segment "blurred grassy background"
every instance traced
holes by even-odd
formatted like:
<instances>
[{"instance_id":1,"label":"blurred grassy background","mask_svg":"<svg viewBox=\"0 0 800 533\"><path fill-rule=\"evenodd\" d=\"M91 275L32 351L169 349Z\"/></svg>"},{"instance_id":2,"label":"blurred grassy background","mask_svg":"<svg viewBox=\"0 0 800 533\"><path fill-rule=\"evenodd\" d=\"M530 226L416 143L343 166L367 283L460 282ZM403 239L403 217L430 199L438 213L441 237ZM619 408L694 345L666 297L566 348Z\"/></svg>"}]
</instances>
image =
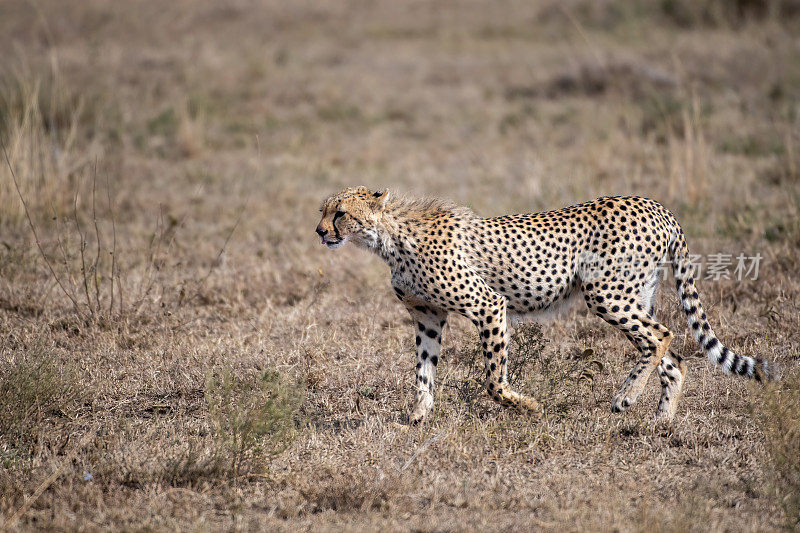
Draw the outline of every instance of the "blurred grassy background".
<instances>
[{"instance_id":1,"label":"blurred grassy background","mask_svg":"<svg viewBox=\"0 0 800 533\"><path fill-rule=\"evenodd\" d=\"M798 352L800 236L800 4L793 0L519 1L154 2L7 0L0 5L0 135L11 165L0 164L0 459L0 512L24 528L257 529L261 528L566 529L762 530L797 526L796 465L784 459L797 445L797 414L777 388L766 396L694 360L675 428L663 433L648 426L657 384L629 415L611 417L607 405L634 357L624 338L581 311L543 329L542 360L519 376L524 390L549 397L549 416L537 423L500 410L483 398L464 402L474 341L468 324L455 318L447 328L438 404L429 425L408 431L399 427L409 403L413 352L409 320L388 289L387 269L376 259L347 248L335 254L320 249L313 232L321 199L342 187L360 184L452 199L486 215L555 208L608 193L656 197L679 216L695 253L763 254L759 280L704 282L700 290L721 338L734 349L780 362L791 377ZM698 354L669 289L659 311L678 335L673 347L684 357ZM605 364L585 379L580 357L589 347ZM34 241L10 168L29 207L41 249Z\"/></svg>"}]
</instances>

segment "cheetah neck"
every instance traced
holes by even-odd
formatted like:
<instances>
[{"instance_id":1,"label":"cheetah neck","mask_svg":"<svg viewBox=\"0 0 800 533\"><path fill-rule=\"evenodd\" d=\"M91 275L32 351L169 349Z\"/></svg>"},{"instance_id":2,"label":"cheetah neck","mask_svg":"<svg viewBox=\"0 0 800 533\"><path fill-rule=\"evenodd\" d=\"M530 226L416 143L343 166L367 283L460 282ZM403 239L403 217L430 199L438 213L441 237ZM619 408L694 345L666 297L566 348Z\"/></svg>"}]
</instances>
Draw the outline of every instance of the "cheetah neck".
<instances>
[{"instance_id":1,"label":"cheetah neck","mask_svg":"<svg viewBox=\"0 0 800 533\"><path fill-rule=\"evenodd\" d=\"M387 211L382 214L375 227L372 251L378 255L392 268L397 266L404 256L412 256L416 254L417 246L422 229L411 217L404 216L400 213Z\"/></svg>"},{"instance_id":2,"label":"cheetah neck","mask_svg":"<svg viewBox=\"0 0 800 533\"><path fill-rule=\"evenodd\" d=\"M433 199L409 200L401 198L388 201L370 229L364 232L357 244L379 255L393 270L403 270L418 260L420 252L419 244L431 233L433 226L444 218L449 220L455 225L463 227L476 217L470 209Z\"/></svg>"}]
</instances>

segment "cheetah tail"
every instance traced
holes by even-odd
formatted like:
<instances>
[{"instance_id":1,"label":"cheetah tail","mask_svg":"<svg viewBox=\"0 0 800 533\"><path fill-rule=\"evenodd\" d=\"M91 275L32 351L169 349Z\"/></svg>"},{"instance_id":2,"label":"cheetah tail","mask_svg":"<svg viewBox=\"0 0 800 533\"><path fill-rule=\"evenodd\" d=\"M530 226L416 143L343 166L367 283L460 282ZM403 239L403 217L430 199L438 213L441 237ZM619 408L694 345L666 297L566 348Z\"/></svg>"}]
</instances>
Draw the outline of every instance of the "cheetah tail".
<instances>
[{"instance_id":1,"label":"cheetah tail","mask_svg":"<svg viewBox=\"0 0 800 533\"><path fill-rule=\"evenodd\" d=\"M727 374L734 374L753 379L759 382L770 380L774 378L774 370L771 364L761 359L737 354L722 344L717 337L708 322L707 317L698 295L693 276L693 268L689 260L688 252L683 235L679 232L678 237L672 247L672 263L677 292L683 309L687 316L689 327L693 335L710 361L721 368Z\"/></svg>"}]
</instances>

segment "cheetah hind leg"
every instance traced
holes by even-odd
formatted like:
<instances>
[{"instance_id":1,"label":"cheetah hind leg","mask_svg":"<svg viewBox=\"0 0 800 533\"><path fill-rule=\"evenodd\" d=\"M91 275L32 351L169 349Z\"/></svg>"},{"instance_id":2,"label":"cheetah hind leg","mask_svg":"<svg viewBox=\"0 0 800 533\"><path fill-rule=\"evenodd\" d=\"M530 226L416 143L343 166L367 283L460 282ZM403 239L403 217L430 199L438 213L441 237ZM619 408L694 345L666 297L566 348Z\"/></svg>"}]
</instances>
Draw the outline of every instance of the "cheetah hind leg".
<instances>
[{"instance_id":1,"label":"cheetah hind leg","mask_svg":"<svg viewBox=\"0 0 800 533\"><path fill-rule=\"evenodd\" d=\"M673 334L662 325L642 317L642 322L645 326L635 332L631 331L627 332L635 344L639 345L641 357L630 373L612 402L612 412L623 412L633 405L641 394L650 375L667 352L669 345L673 338Z\"/></svg>"},{"instance_id":2,"label":"cheetah hind leg","mask_svg":"<svg viewBox=\"0 0 800 533\"><path fill-rule=\"evenodd\" d=\"M677 404L682 392L682 388L685 381L687 370L687 366L681 357L671 352L667 352L659 363L657 370L662 387L662 393L656 413L655 418L655 423L669 423L673 418L677 409Z\"/></svg>"}]
</instances>

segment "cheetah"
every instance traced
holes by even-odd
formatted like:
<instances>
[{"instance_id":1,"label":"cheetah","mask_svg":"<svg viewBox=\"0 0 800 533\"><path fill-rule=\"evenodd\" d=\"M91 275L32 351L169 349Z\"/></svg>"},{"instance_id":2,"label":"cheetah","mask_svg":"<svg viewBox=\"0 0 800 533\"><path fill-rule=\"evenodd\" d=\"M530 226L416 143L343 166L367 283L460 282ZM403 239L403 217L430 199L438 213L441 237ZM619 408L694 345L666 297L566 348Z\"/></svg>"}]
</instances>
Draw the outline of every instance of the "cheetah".
<instances>
[{"instance_id":1,"label":"cheetah","mask_svg":"<svg viewBox=\"0 0 800 533\"><path fill-rule=\"evenodd\" d=\"M654 420L666 423L674 418L687 372L686 362L668 349L674 334L655 318L654 297L661 275L659 265L670 265L679 299L692 333L709 360L726 372L762 381L770 377L767 362L736 353L722 345L709 324L696 289L685 236L674 215L654 199L632 196L605 197L553 211L482 218L467 208L437 199L409 199L384 191L374 192L364 187L346 189L325 199L320 210L323 217L315 230L324 246L334 250L349 242L378 254L390 267L393 291L410 313L415 329L416 357L415 396L408 422L414 424L421 422L433 406L436 370L439 362L443 328L450 312L465 316L478 328L484 356L486 392L498 404L538 415L541 407L534 399L511 389L507 380L508 326L564 306L582 297L589 310L622 332L635 346L640 356L611 403L612 412L623 412L636 402L652 372L657 369L662 389Z\"/></svg>"}]
</instances>

